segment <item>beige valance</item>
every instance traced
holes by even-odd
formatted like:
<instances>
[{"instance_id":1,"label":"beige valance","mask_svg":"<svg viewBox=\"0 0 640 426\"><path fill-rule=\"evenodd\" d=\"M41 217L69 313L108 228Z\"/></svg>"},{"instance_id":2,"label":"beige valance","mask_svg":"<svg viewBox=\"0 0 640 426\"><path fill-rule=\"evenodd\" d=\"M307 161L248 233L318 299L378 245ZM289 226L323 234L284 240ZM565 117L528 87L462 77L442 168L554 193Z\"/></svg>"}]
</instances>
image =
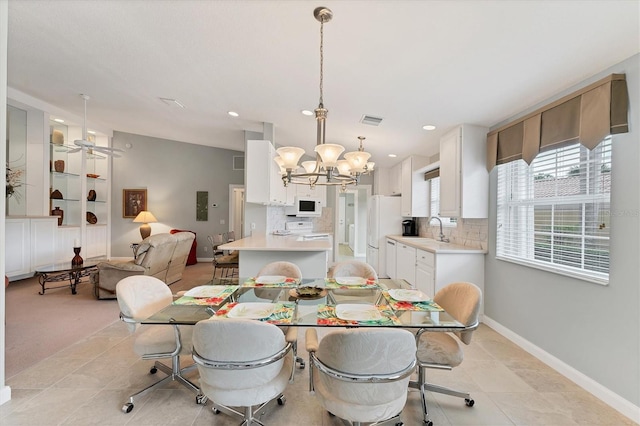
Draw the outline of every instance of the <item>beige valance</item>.
<instances>
[{"instance_id":1,"label":"beige valance","mask_svg":"<svg viewBox=\"0 0 640 426\"><path fill-rule=\"evenodd\" d=\"M430 180L436 178L440 176L439 169L440 168L436 168L436 169L431 170L424 173L424 179L425 181Z\"/></svg>"},{"instance_id":2,"label":"beige valance","mask_svg":"<svg viewBox=\"0 0 640 426\"><path fill-rule=\"evenodd\" d=\"M495 165L522 159L530 164L538 153L578 141L587 148L594 149L607 135L628 132L628 96L625 74L613 74L605 78L539 109L519 119L488 133L487 138L487 168L490 172Z\"/></svg>"}]
</instances>

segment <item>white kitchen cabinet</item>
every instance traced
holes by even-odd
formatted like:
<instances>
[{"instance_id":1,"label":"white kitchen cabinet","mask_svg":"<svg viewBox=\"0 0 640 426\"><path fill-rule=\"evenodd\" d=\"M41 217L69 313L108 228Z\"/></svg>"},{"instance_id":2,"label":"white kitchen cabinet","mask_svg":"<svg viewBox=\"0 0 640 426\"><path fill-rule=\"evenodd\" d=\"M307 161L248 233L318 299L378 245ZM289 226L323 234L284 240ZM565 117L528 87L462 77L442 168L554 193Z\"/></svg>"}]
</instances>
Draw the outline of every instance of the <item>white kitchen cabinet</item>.
<instances>
[{"instance_id":1,"label":"white kitchen cabinet","mask_svg":"<svg viewBox=\"0 0 640 426\"><path fill-rule=\"evenodd\" d=\"M456 128L441 138L440 145L440 215L446 217L477 218L488 218L489 179L489 175L486 169L486 140L487 128L465 124Z\"/></svg>"},{"instance_id":2,"label":"white kitchen cabinet","mask_svg":"<svg viewBox=\"0 0 640 426\"><path fill-rule=\"evenodd\" d=\"M260 140L248 140L246 146L246 166L245 202L267 205L287 205L287 189L283 184L279 167L274 160L276 153L275 149L270 141Z\"/></svg>"},{"instance_id":3,"label":"white kitchen cabinet","mask_svg":"<svg viewBox=\"0 0 640 426\"><path fill-rule=\"evenodd\" d=\"M416 251L416 269L415 273L416 277L416 288L432 298L435 293L435 255L432 253L424 250L418 249Z\"/></svg>"},{"instance_id":4,"label":"white kitchen cabinet","mask_svg":"<svg viewBox=\"0 0 640 426\"><path fill-rule=\"evenodd\" d=\"M388 187L389 195L398 195L402 194L403 187L402 184L402 163L398 163L398 164L394 166L389 170L388 181Z\"/></svg>"},{"instance_id":5,"label":"white kitchen cabinet","mask_svg":"<svg viewBox=\"0 0 640 426\"><path fill-rule=\"evenodd\" d=\"M313 189L308 185L292 185L296 187L296 195L299 197L316 198L320 200L323 207L327 206L326 205L326 186L320 185L316 185Z\"/></svg>"},{"instance_id":6,"label":"white kitchen cabinet","mask_svg":"<svg viewBox=\"0 0 640 426\"><path fill-rule=\"evenodd\" d=\"M386 273L390 278L395 279L397 276L397 272L396 255L397 257L396 249L397 243L395 240L387 238L386 241Z\"/></svg>"},{"instance_id":7,"label":"white kitchen cabinet","mask_svg":"<svg viewBox=\"0 0 640 426\"><path fill-rule=\"evenodd\" d=\"M55 263L57 217L18 217L5 219L6 228L5 237L5 274L11 278L25 278L32 275L38 267ZM69 260L73 257L72 251Z\"/></svg>"},{"instance_id":8,"label":"white kitchen cabinet","mask_svg":"<svg viewBox=\"0 0 640 426\"><path fill-rule=\"evenodd\" d=\"M415 287L416 279L416 248L407 245L400 242L398 242L396 246L396 278L405 280L413 287Z\"/></svg>"},{"instance_id":9,"label":"white kitchen cabinet","mask_svg":"<svg viewBox=\"0 0 640 426\"><path fill-rule=\"evenodd\" d=\"M429 158L417 156L410 156L401 163L402 204L401 213L404 217L429 217L428 191L428 182L424 180L424 173L420 170L429 164Z\"/></svg>"},{"instance_id":10,"label":"white kitchen cabinet","mask_svg":"<svg viewBox=\"0 0 640 426\"><path fill-rule=\"evenodd\" d=\"M375 167L373 174L374 183L373 188L373 195L382 195L387 196L391 195L389 181L390 169L383 167Z\"/></svg>"}]
</instances>

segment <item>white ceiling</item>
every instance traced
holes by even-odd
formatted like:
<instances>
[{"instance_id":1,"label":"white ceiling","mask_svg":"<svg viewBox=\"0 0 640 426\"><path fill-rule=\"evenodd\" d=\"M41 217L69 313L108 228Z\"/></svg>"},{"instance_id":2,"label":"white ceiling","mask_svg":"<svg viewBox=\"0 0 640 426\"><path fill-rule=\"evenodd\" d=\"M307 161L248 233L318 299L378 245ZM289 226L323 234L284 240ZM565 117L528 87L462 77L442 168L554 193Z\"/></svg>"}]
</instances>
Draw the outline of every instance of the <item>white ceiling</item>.
<instances>
[{"instance_id":1,"label":"white ceiling","mask_svg":"<svg viewBox=\"0 0 640 426\"><path fill-rule=\"evenodd\" d=\"M300 110L316 108L319 96L319 23L312 17L316 6L331 7L335 18L325 25L324 102L329 111L326 142L339 143L354 151L359 134L366 137L365 146L378 165L389 166L411 154L433 155L438 152L438 141L443 132L461 123L491 126L639 52L640 1L275 1L166 1L145 0L127 1L9 0L8 86L82 117L82 93L89 94L88 117L90 124L114 130L243 151L243 130L262 131L262 122L273 123L277 145L299 145L311 152L316 141L315 118L301 115ZM358 122L364 113L384 118L377 128ZM160 97L177 99L187 107L182 109L166 105ZM438 129L429 133L421 127L433 123ZM228 110L238 111L239 119L227 115ZM390 152L399 155L395 160L387 157Z\"/></svg>"}]
</instances>

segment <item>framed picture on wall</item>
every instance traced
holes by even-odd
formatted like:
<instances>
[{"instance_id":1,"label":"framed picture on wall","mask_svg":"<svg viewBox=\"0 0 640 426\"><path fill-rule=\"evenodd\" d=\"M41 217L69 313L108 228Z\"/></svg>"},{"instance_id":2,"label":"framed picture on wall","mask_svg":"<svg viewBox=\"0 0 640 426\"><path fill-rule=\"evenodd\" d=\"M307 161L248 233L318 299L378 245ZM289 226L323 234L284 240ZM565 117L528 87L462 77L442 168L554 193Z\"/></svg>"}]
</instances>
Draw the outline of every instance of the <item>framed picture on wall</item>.
<instances>
[{"instance_id":1,"label":"framed picture on wall","mask_svg":"<svg viewBox=\"0 0 640 426\"><path fill-rule=\"evenodd\" d=\"M123 189L123 218L134 218L142 211L147 211L147 189Z\"/></svg>"}]
</instances>

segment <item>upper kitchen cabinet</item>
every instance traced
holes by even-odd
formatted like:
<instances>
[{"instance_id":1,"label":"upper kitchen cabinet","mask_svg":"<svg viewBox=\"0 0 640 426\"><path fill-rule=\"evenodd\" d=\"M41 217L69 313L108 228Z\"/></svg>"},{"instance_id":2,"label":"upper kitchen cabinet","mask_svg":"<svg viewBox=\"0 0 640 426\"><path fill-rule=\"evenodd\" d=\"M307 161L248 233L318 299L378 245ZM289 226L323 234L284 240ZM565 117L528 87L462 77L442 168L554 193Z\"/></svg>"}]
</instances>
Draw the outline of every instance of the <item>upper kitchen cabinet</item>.
<instances>
[{"instance_id":1,"label":"upper kitchen cabinet","mask_svg":"<svg viewBox=\"0 0 640 426\"><path fill-rule=\"evenodd\" d=\"M402 163L398 163L389 170L388 179L388 191L389 191L388 195L401 195L403 189L402 184L402 167L403 167Z\"/></svg>"},{"instance_id":2,"label":"upper kitchen cabinet","mask_svg":"<svg viewBox=\"0 0 640 426\"><path fill-rule=\"evenodd\" d=\"M287 189L283 184L278 164L274 160L276 153L275 149L270 141L262 140L247 140L246 145L246 177L245 202L267 205L287 205Z\"/></svg>"},{"instance_id":3,"label":"upper kitchen cabinet","mask_svg":"<svg viewBox=\"0 0 640 426\"><path fill-rule=\"evenodd\" d=\"M296 196L300 197L309 198L319 199L321 202L321 204L324 208L326 205L326 197L327 199L326 190L327 186L321 185L316 185L312 189L310 185L290 184L287 187L287 205L293 205L295 200ZM280 185L282 185L282 180L280 180Z\"/></svg>"},{"instance_id":4,"label":"upper kitchen cabinet","mask_svg":"<svg viewBox=\"0 0 640 426\"><path fill-rule=\"evenodd\" d=\"M429 164L429 158L418 156L410 156L401 162L401 215L405 217L429 217L428 190L428 182L424 180L423 172L419 171Z\"/></svg>"},{"instance_id":5,"label":"upper kitchen cabinet","mask_svg":"<svg viewBox=\"0 0 640 426\"><path fill-rule=\"evenodd\" d=\"M486 167L486 136L488 129L483 127L464 124L451 131L441 138L440 145L440 215L445 217L468 218L488 218L489 176Z\"/></svg>"}]
</instances>

